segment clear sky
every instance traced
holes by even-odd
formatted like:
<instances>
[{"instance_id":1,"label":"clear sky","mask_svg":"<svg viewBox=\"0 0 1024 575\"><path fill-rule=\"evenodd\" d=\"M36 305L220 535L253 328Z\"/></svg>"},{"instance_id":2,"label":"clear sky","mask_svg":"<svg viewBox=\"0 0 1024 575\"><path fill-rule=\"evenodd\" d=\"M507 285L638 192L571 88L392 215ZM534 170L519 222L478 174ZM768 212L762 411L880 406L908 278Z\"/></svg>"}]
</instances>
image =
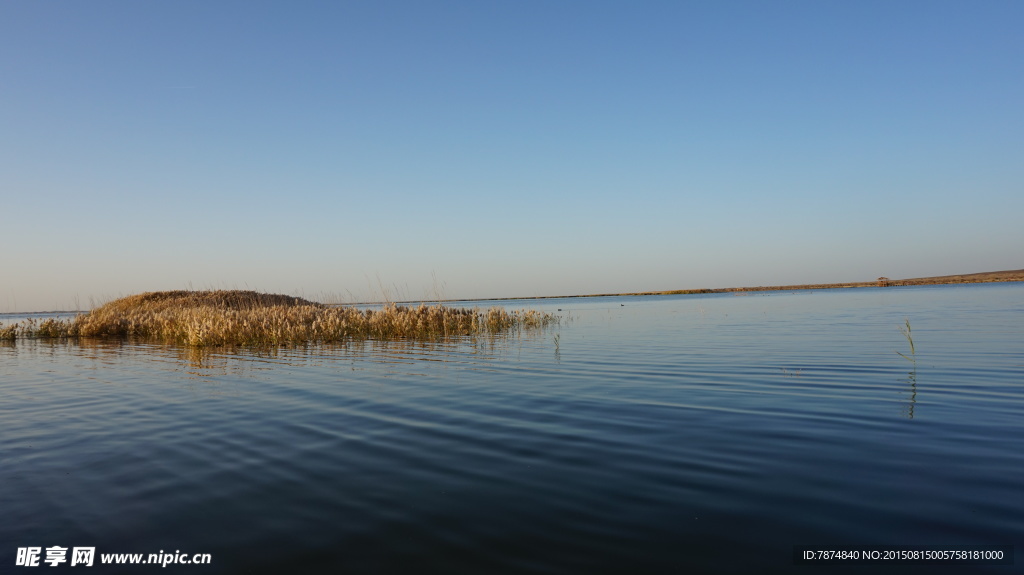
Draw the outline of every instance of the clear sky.
<instances>
[{"instance_id":1,"label":"clear sky","mask_svg":"<svg viewBox=\"0 0 1024 575\"><path fill-rule=\"evenodd\" d=\"M371 299L385 291L393 297L507 297L874 280L1024 268L1024 2L1012 1L507 1L2 1L0 12L0 312L64 309L143 291L188 288L246 288L318 298Z\"/></svg>"}]
</instances>

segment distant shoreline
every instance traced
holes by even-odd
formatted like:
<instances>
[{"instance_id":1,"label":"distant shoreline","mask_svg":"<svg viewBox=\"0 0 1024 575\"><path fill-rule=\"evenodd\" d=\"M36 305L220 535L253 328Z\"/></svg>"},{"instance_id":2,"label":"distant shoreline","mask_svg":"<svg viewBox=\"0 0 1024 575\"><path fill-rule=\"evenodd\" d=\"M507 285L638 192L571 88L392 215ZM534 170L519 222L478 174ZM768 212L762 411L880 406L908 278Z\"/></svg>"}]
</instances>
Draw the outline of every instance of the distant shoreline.
<instances>
[{"instance_id":1,"label":"distant shoreline","mask_svg":"<svg viewBox=\"0 0 1024 575\"><path fill-rule=\"evenodd\" d=\"M532 300L632 296L703 294L716 293L807 290L842 288L886 287L899 286L984 283L1024 281L1024 269L905 279L895 279L880 278L874 281L842 283L718 288L636 292L571 295L486 298L419 299L391 302L401 304L427 302L458 302ZM59 310L55 311L23 312L4 312L10 314L41 315L59 313L80 313L85 310ZM389 302L358 302L347 304L326 304L333 306L356 305L374 305Z\"/></svg>"},{"instance_id":2,"label":"distant shoreline","mask_svg":"<svg viewBox=\"0 0 1024 575\"><path fill-rule=\"evenodd\" d=\"M873 281L841 283L719 288L658 291L572 295L488 298L426 300L410 300L403 303L426 301L454 302L485 301L534 300L626 296L672 295L744 292L810 290L823 289L881 287L927 285L1005 282L1024 281L1024 269L977 273L904 279L879 278Z\"/></svg>"}]
</instances>

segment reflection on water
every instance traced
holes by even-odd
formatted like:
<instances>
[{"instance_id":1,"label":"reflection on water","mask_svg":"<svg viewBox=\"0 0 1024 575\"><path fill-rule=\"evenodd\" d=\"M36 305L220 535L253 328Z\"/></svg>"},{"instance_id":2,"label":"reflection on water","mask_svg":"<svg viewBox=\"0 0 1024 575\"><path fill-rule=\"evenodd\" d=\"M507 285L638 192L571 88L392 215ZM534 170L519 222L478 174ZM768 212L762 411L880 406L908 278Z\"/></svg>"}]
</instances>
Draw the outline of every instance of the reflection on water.
<instances>
[{"instance_id":1,"label":"reflection on water","mask_svg":"<svg viewBox=\"0 0 1024 575\"><path fill-rule=\"evenodd\" d=\"M905 414L908 419L914 419L914 410L917 399L917 378L916 365L913 370L907 374L907 378L902 381L908 385L908 397L905 408Z\"/></svg>"},{"instance_id":2,"label":"reflection on water","mask_svg":"<svg viewBox=\"0 0 1024 575\"><path fill-rule=\"evenodd\" d=\"M804 572L790 561L795 544L1024 544L1024 503L1019 496L1024 430L1024 285L894 288L774 294L569 299L537 303L536 307L564 308L574 320L547 331L427 342L373 342L267 349L192 349L127 341L23 342L0 345L0 538L0 565L12 566L18 546L95 545L98 552L153 552L170 549L213 554L207 573L346 572L357 573ZM896 330L907 317L913 322L916 347L912 369L892 351L907 343ZM871 572L929 573L929 567L873 566Z\"/></svg>"}]
</instances>

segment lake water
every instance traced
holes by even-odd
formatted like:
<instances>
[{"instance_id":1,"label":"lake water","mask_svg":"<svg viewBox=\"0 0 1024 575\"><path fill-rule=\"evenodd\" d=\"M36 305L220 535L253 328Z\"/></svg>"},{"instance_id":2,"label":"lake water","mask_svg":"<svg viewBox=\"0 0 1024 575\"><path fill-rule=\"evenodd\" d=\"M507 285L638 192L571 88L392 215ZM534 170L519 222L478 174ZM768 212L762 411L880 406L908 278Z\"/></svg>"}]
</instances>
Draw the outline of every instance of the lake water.
<instances>
[{"instance_id":1,"label":"lake water","mask_svg":"<svg viewBox=\"0 0 1024 575\"><path fill-rule=\"evenodd\" d=\"M934 573L936 566L878 565L868 566L794 565L794 545L1024 545L1024 283L974 285L500 302L509 308L561 309L566 320L557 327L498 338L424 343L366 342L337 347L202 352L151 344L19 342L0 346L0 569L14 572L18 548L95 547L95 565L85 573L118 572L99 561L106 553L209 553L210 565L169 565L166 570L183 573L868 573ZM1016 565L943 567L938 572L1019 572ZM906 318L911 322L916 362L901 358L911 347L899 330ZM167 572L147 564L122 572Z\"/></svg>"}]
</instances>

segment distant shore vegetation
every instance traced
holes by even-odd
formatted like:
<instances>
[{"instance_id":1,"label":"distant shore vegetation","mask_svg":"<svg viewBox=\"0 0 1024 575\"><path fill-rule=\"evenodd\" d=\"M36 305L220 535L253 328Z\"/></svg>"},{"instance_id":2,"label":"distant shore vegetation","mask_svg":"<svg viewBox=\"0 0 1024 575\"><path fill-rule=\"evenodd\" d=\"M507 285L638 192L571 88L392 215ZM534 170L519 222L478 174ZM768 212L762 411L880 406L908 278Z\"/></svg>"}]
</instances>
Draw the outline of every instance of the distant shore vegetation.
<instances>
[{"instance_id":1,"label":"distant shore vegetation","mask_svg":"<svg viewBox=\"0 0 1024 575\"><path fill-rule=\"evenodd\" d=\"M0 340L13 341L19 339L128 338L198 347L213 346L267 346L315 343L336 343L352 340L438 339L447 337L505 333L526 328L537 328L560 322L558 316L533 310L509 311L497 306L485 310L448 307L440 304L408 306L388 303L377 309L360 309L350 306L330 306L296 297L239 290L191 291L181 290L143 293L118 299L71 318L30 319L0 327Z\"/></svg>"}]
</instances>

